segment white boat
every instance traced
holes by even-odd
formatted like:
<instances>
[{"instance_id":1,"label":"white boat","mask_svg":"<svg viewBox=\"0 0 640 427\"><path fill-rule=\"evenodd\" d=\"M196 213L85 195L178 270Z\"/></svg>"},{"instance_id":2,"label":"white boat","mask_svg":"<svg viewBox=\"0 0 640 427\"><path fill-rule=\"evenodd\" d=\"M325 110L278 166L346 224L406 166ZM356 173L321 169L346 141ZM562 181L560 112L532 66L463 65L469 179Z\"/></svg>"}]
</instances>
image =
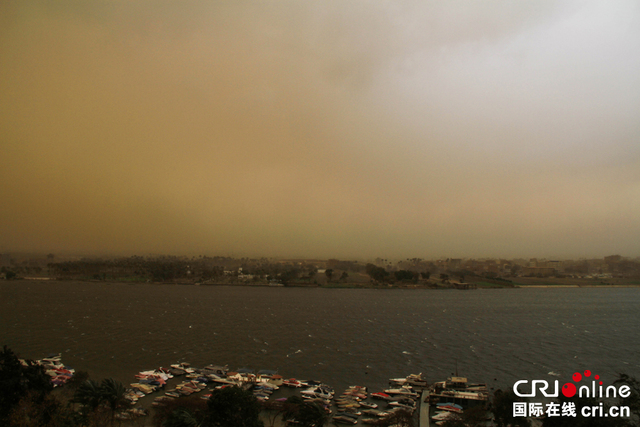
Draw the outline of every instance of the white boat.
<instances>
[{"instance_id":1,"label":"white boat","mask_svg":"<svg viewBox=\"0 0 640 427\"><path fill-rule=\"evenodd\" d=\"M385 389L384 392L390 395L400 395L407 396L418 397L418 393L412 391L412 389L407 387L403 387L399 388Z\"/></svg>"},{"instance_id":2,"label":"white boat","mask_svg":"<svg viewBox=\"0 0 640 427\"><path fill-rule=\"evenodd\" d=\"M374 409L378 408L378 405L376 403L372 403L367 401L362 401L360 402L359 402L361 407L367 408L370 409Z\"/></svg>"},{"instance_id":3,"label":"white boat","mask_svg":"<svg viewBox=\"0 0 640 427\"><path fill-rule=\"evenodd\" d=\"M316 388L311 388L304 390L301 391L302 396L306 396L315 397L328 400L333 398L333 394L326 390L320 387L314 387Z\"/></svg>"},{"instance_id":4,"label":"white boat","mask_svg":"<svg viewBox=\"0 0 640 427\"><path fill-rule=\"evenodd\" d=\"M331 400L327 399L324 399L317 397L309 395L302 395L302 398L306 400L319 403L326 406L331 405Z\"/></svg>"},{"instance_id":5,"label":"white boat","mask_svg":"<svg viewBox=\"0 0 640 427\"><path fill-rule=\"evenodd\" d=\"M416 403L412 401L407 401L410 399L405 399L405 400L389 402L389 406L399 407L400 408L406 409L412 411L416 409Z\"/></svg>"}]
</instances>

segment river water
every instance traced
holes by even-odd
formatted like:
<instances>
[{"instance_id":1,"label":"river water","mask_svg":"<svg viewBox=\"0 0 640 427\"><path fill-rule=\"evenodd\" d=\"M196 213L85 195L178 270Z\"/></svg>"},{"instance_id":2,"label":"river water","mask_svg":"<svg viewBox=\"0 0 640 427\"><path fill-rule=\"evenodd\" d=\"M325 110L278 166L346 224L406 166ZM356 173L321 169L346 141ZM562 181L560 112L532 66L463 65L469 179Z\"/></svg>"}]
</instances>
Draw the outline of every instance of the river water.
<instances>
[{"instance_id":1,"label":"river water","mask_svg":"<svg viewBox=\"0 0 640 427\"><path fill-rule=\"evenodd\" d=\"M51 353L62 353L64 364L89 372L94 379L112 377L128 385L136 372L185 360L198 367L210 364L228 365L232 370L240 368L277 370L282 376L321 380L339 389L354 383L381 390L391 378L421 372L430 382L444 379L456 371L474 382L486 382L491 388L510 387L519 379L569 380L572 372L590 370L610 383L620 371L640 378L640 288L536 288L469 290L394 290L250 287L64 282L17 281L0 283L0 345L6 345L24 358L40 358Z\"/></svg>"}]
</instances>

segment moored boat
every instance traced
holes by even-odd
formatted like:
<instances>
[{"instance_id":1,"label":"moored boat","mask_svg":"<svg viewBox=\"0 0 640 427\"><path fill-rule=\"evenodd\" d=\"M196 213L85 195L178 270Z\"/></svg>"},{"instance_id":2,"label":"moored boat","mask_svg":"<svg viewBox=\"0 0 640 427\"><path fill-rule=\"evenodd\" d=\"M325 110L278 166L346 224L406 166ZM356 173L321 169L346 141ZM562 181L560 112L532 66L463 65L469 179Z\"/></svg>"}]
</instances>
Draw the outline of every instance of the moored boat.
<instances>
[{"instance_id":1,"label":"moored boat","mask_svg":"<svg viewBox=\"0 0 640 427\"><path fill-rule=\"evenodd\" d=\"M378 408L378 405L374 403L366 401L360 401L360 406L369 409L373 409Z\"/></svg>"},{"instance_id":2,"label":"moored boat","mask_svg":"<svg viewBox=\"0 0 640 427\"><path fill-rule=\"evenodd\" d=\"M388 394L381 392L376 392L371 394L370 396L373 398L387 400L393 400L393 398Z\"/></svg>"},{"instance_id":3,"label":"moored boat","mask_svg":"<svg viewBox=\"0 0 640 427\"><path fill-rule=\"evenodd\" d=\"M418 397L418 393L414 392L413 391L410 387L405 387L386 389L383 391L389 395L401 395L405 396Z\"/></svg>"}]
</instances>

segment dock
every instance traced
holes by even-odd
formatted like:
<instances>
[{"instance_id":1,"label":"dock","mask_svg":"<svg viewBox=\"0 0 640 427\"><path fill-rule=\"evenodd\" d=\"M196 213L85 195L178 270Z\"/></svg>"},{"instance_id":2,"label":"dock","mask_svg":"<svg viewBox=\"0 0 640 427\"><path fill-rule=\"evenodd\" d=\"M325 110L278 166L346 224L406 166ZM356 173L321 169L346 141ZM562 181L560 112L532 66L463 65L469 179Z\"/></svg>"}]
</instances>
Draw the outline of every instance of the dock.
<instances>
[{"instance_id":1,"label":"dock","mask_svg":"<svg viewBox=\"0 0 640 427\"><path fill-rule=\"evenodd\" d=\"M429 393L428 388L422 391L420 402L419 415L419 427L429 427L430 425L429 410L430 404L426 401L428 397Z\"/></svg>"}]
</instances>

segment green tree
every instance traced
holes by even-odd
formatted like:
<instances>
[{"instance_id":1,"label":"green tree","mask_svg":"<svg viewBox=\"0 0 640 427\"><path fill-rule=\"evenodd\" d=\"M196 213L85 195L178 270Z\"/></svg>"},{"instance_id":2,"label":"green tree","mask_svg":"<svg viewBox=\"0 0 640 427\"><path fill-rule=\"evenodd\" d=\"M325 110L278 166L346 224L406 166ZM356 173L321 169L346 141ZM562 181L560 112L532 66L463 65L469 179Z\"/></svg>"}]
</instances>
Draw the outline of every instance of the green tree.
<instances>
[{"instance_id":1,"label":"green tree","mask_svg":"<svg viewBox=\"0 0 640 427\"><path fill-rule=\"evenodd\" d=\"M325 410L324 406L317 402L303 402L298 413L297 421L299 422L302 427L320 427L325 425L329 418L329 414Z\"/></svg>"},{"instance_id":2,"label":"green tree","mask_svg":"<svg viewBox=\"0 0 640 427\"><path fill-rule=\"evenodd\" d=\"M13 409L9 416L8 425L12 427L31 427L35 426L42 427L66 427L83 426L82 420L78 413L73 410L72 406L68 402L64 403L50 393L42 399L36 393L30 392L23 398L18 403Z\"/></svg>"},{"instance_id":3,"label":"green tree","mask_svg":"<svg viewBox=\"0 0 640 427\"><path fill-rule=\"evenodd\" d=\"M170 413L166 420L162 423L162 427L198 427L201 425L200 421L197 416L193 412L186 408L178 408L178 409Z\"/></svg>"},{"instance_id":4,"label":"green tree","mask_svg":"<svg viewBox=\"0 0 640 427\"><path fill-rule=\"evenodd\" d=\"M53 387L49 377L42 366L36 364L31 361L26 361L26 366L22 365L16 355L5 345L0 353L0 425L6 425L8 417L14 407L24 398L31 393L31 400L36 404L41 403Z\"/></svg>"},{"instance_id":5,"label":"green tree","mask_svg":"<svg viewBox=\"0 0 640 427\"><path fill-rule=\"evenodd\" d=\"M5 272L5 276L6 280L12 280L16 278L17 277L17 273L14 273L16 272L10 270L6 270Z\"/></svg>"},{"instance_id":6,"label":"green tree","mask_svg":"<svg viewBox=\"0 0 640 427\"><path fill-rule=\"evenodd\" d=\"M325 274L328 280L328 281L332 281L331 280L333 276L333 269L327 269L326 271L325 269Z\"/></svg>"},{"instance_id":7,"label":"green tree","mask_svg":"<svg viewBox=\"0 0 640 427\"><path fill-rule=\"evenodd\" d=\"M377 266L373 264L367 264L365 268L366 273L370 276L372 280L379 282L383 282L389 275L385 268Z\"/></svg>"},{"instance_id":8,"label":"green tree","mask_svg":"<svg viewBox=\"0 0 640 427\"><path fill-rule=\"evenodd\" d=\"M329 419L329 415L326 411L323 405L317 402L304 400L298 396L290 396L283 406L283 420L289 422L295 422L295 425L303 427L320 427L325 425Z\"/></svg>"},{"instance_id":9,"label":"green tree","mask_svg":"<svg viewBox=\"0 0 640 427\"><path fill-rule=\"evenodd\" d=\"M518 427L529 427L530 424L528 419L523 417L513 417L513 403L516 402L522 401L522 398L518 398L513 391L514 390L509 389L506 391L499 389L494 394L491 404L495 422L498 427L505 427L509 426Z\"/></svg>"},{"instance_id":10,"label":"green tree","mask_svg":"<svg viewBox=\"0 0 640 427\"><path fill-rule=\"evenodd\" d=\"M467 409L462 414L456 414L452 417L445 420L442 425L444 427L480 427L486 425L487 415L487 410L485 406L481 405L477 405Z\"/></svg>"},{"instance_id":11,"label":"green tree","mask_svg":"<svg viewBox=\"0 0 640 427\"><path fill-rule=\"evenodd\" d=\"M124 400L125 389L123 385L111 378L103 380L100 387L101 402L105 404L109 408L111 415L111 426L114 423L116 411L127 403L125 399Z\"/></svg>"},{"instance_id":12,"label":"green tree","mask_svg":"<svg viewBox=\"0 0 640 427\"><path fill-rule=\"evenodd\" d=\"M111 378L103 380L100 384L93 380L89 379L80 384L75 392L73 401L82 405L82 413L85 417L91 417L95 418L108 415L112 426L115 421L115 416L117 411L127 403L124 397L125 389L123 385Z\"/></svg>"},{"instance_id":13,"label":"green tree","mask_svg":"<svg viewBox=\"0 0 640 427\"><path fill-rule=\"evenodd\" d=\"M629 386L631 394L625 398L620 398L619 406L627 406L630 408L632 419L629 424L638 425L640 420L640 382L633 377L623 373L620 373L612 385L618 386L625 385Z\"/></svg>"},{"instance_id":14,"label":"green tree","mask_svg":"<svg viewBox=\"0 0 640 427\"><path fill-rule=\"evenodd\" d=\"M284 402L279 401L268 401L262 402L263 411L266 415L267 420L270 427L274 427L277 419L283 416L284 410Z\"/></svg>"},{"instance_id":15,"label":"green tree","mask_svg":"<svg viewBox=\"0 0 640 427\"><path fill-rule=\"evenodd\" d=\"M208 403L207 418L204 425L208 427L265 427L259 417L261 410L261 406L251 391L242 389L234 386L235 387L227 387L213 391Z\"/></svg>"},{"instance_id":16,"label":"green tree","mask_svg":"<svg viewBox=\"0 0 640 427\"><path fill-rule=\"evenodd\" d=\"M102 402L102 391L98 382L90 379L88 379L79 385L75 393L73 401L82 405L83 413L94 412Z\"/></svg>"},{"instance_id":17,"label":"green tree","mask_svg":"<svg viewBox=\"0 0 640 427\"><path fill-rule=\"evenodd\" d=\"M157 427L176 427L182 425L181 423L192 423L194 420L198 426L203 425L207 411L207 402L194 395L195 396L184 397L163 402L155 409L153 420L153 425Z\"/></svg>"},{"instance_id":18,"label":"green tree","mask_svg":"<svg viewBox=\"0 0 640 427\"><path fill-rule=\"evenodd\" d=\"M419 278L419 274L408 270L399 270L394 272L394 275L397 281L409 282L411 281L415 282Z\"/></svg>"},{"instance_id":19,"label":"green tree","mask_svg":"<svg viewBox=\"0 0 640 427\"><path fill-rule=\"evenodd\" d=\"M311 266L307 267L307 278L309 281L310 282L317 274L318 269L314 266Z\"/></svg>"},{"instance_id":20,"label":"green tree","mask_svg":"<svg viewBox=\"0 0 640 427\"><path fill-rule=\"evenodd\" d=\"M297 415L299 411L300 405L305 401L299 396L290 396L284 403L281 410L282 414L282 418L287 424L291 422L296 420Z\"/></svg>"}]
</instances>

